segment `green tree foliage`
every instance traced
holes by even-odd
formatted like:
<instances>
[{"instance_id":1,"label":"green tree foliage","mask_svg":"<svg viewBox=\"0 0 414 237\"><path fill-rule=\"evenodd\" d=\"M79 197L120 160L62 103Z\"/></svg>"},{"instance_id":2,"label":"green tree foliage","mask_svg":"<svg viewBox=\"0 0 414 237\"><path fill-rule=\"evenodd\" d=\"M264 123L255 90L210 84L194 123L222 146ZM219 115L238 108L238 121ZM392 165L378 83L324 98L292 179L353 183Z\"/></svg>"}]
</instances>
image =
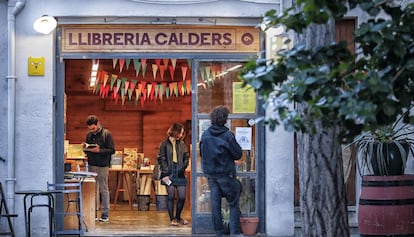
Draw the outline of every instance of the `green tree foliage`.
<instances>
[{"instance_id":1,"label":"green tree foliage","mask_svg":"<svg viewBox=\"0 0 414 237\"><path fill-rule=\"evenodd\" d=\"M397 117L412 106L414 99L414 3L401 6L395 3L401 1L383 0L298 0L295 5L280 14L273 10L268 11L262 21L268 28L281 25L299 34L311 24L325 24L330 20L343 18L346 13L357 7L371 17L357 27L354 33L357 48L355 57L348 49L346 42L333 42L329 45L308 49L300 44L289 50L279 51L277 61L262 59L248 63L240 76L245 84L249 84L265 98L268 104L272 103L274 110L273 116L266 120L272 129L279 125L283 125L287 131L298 131L311 134L315 131L314 121L319 120L323 127L337 127L339 131L338 142L345 143L350 142L355 136L365 131L373 131L382 126L392 124ZM307 109L301 113L290 106L296 103L306 103ZM414 116L407 114L403 122L414 123Z\"/></svg>"}]
</instances>

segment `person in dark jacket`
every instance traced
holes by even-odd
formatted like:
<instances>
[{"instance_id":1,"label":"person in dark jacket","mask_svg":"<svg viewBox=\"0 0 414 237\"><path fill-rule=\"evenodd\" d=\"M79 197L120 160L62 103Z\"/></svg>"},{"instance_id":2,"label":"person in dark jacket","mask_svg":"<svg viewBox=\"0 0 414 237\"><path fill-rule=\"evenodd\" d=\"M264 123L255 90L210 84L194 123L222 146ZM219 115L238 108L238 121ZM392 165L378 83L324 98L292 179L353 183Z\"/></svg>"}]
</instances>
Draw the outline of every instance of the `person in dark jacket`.
<instances>
[{"instance_id":1,"label":"person in dark jacket","mask_svg":"<svg viewBox=\"0 0 414 237\"><path fill-rule=\"evenodd\" d=\"M187 225L188 221L181 217L181 214L185 203L187 182L185 174L185 171L189 163L189 153L183 140L184 134L184 126L179 123L173 123L170 127L167 132L168 137L160 144L157 161L160 166L161 174L161 184L166 185L168 197L167 206L171 226L177 226L180 224ZM178 195L175 216L174 213L174 205L175 193L176 189Z\"/></svg>"},{"instance_id":2,"label":"person in dark jacket","mask_svg":"<svg viewBox=\"0 0 414 237\"><path fill-rule=\"evenodd\" d=\"M107 129L102 127L99 122L97 115L89 115L86 122L89 132L86 137L85 143L83 144L85 153L87 154L89 169L90 172L96 172L97 174L96 179L99 187L99 191L101 199L101 209L102 211L100 221L105 222L109 221L109 206L110 200L108 184L109 166L110 168L111 157L115 152L114 142L112 136L111 132ZM89 146L86 144L93 144L93 146Z\"/></svg>"},{"instance_id":3,"label":"person in dark jacket","mask_svg":"<svg viewBox=\"0 0 414 237\"><path fill-rule=\"evenodd\" d=\"M230 233L232 236L240 234L240 210L239 201L241 190L241 185L236 176L235 160L241 159L242 155L242 150L240 146L237 142L233 133L225 126L229 112L228 108L224 106L219 106L214 108L210 115L211 122L211 126L202 134L200 142L200 150L202 169L208 180L210 191L210 199L212 211L212 218L215 231L217 237L223 236L224 229L221 211L222 197L226 198L230 208L230 219L229 223Z\"/></svg>"}]
</instances>

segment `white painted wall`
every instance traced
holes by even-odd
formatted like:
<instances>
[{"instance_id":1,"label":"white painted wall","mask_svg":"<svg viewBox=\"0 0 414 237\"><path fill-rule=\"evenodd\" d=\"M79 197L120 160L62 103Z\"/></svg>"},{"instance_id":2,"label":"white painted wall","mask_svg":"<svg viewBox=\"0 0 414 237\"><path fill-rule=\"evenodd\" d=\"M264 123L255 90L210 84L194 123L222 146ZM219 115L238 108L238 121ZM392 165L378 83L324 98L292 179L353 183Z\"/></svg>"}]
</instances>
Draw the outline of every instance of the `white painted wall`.
<instances>
[{"instance_id":1,"label":"white painted wall","mask_svg":"<svg viewBox=\"0 0 414 237\"><path fill-rule=\"evenodd\" d=\"M45 14L57 17L59 24L61 19L74 21L78 23L90 23L90 17L93 23L118 23L126 21L119 18L128 17L127 21L131 23L136 19L146 19L148 24L153 17L176 17L178 25L182 19L191 18L197 19L201 17L216 18L244 18L244 20L233 20L232 24L243 24L250 19L260 18L268 9L278 9L278 1L258 0L228 0L206 1L206 3L182 4L177 4L178 1L171 1L172 4L163 4L159 5L150 3L156 1L122 0L70 0L27 0L24 9L16 16L16 116L16 190L33 189L45 189L47 181L53 181L54 165L54 106L53 101L55 77L55 35L42 35L34 31L32 26L35 19ZM267 170L271 170L272 175L266 189L267 194L272 195L267 198L271 205L270 217L273 222L268 224L271 232L276 234L281 233L292 226L292 230L287 231L293 233L293 190L293 167L292 143L286 141L294 141L286 138L284 132L268 133L269 140L266 154L272 154L267 161ZM7 128L7 102L1 101L0 106L0 130L1 134L0 156L7 154L6 136ZM32 223L32 236L44 236L48 231L45 220L47 216L43 210L33 212ZM28 57L45 57L45 76L29 77L27 72ZM16 196L15 207L19 216L14 223L16 227L23 227L23 209L21 196ZM7 82L1 81L0 86L0 94L5 100L7 97ZM6 77L7 68L2 64L0 68L2 80ZM0 1L0 11L4 12L7 7L8 1ZM4 59L7 55L7 51L0 45L0 57ZM0 163L2 182L5 176L6 166ZM16 228L16 236L24 236L24 228ZM7 14L0 14L1 22L7 22ZM7 24L1 24L0 32L7 32ZM0 35L1 44L6 43ZM280 140L288 143L278 143ZM275 173L272 167L279 171Z\"/></svg>"}]
</instances>

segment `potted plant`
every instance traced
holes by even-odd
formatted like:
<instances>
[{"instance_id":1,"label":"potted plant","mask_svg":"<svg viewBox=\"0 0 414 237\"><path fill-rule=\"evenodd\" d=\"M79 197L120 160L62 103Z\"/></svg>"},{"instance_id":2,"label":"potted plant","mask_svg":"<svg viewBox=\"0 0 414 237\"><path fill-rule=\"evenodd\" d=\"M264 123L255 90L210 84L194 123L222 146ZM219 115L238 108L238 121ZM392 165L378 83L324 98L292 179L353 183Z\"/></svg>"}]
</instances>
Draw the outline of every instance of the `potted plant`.
<instances>
[{"instance_id":1,"label":"potted plant","mask_svg":"<svg viewBox=\"0 0 414 237\"><path fill-rule=\"evenodd\" d=\"M240 219L241 229L244 235L249 236L251 236L256 235L257 229L259 222L259 217L253 213L255 213L255 194L251 189L250 182L254 181L255 180L245 179L246 183L245 187L246 187L243 191L240 198L240 203L241 215Z\"/></svg>"},{"instance_id":2,"label":"potted plant","mask_svg":"<svg viewBox=\"0 0 414 237\"><path fill-rule=\"evenodd\" d=\"M227 205L225 206L227 207L222 207L221 211L223 224L224 230L224 234L230 234L229 222L230 220L230 211Z\"/></svg>"},{"instance_id":3,"label":"potted plant","mask_svg":"<svg viewBox=\"0 0 414 237\"><path fill-rule=\"evenodd\" d=\"M358 208L358 224L360 235L391 236L410 236L414 235L414 207L406 201L414 199L414 175L405 175L404 172L409 154L414 155L414 126L408 123L404 123L404 116L408 116L408 112L402 116L392 125L379 128L372 132L365 133L357 137L352 144L357 150L359 160L358 165L358 169L362 177L361 191Z\"/></svg>"},{"instance_id":4,"label":"potted plant","mask_svg":"<svg viewBox=\"0 0 414 237\"><path fill-rule=\"evenodd\" d=\"M403 115L393 124L379 128L372 132L367 132L357 137L350 145L355 145L358 152L359 161L359 171L364 176L367 170L369 174L380 176L403 175L409 153L414 154L414 141L413 137L414 133L414 126L410 124L402 122L404 115Z\"/></svg>"}]
</instances>

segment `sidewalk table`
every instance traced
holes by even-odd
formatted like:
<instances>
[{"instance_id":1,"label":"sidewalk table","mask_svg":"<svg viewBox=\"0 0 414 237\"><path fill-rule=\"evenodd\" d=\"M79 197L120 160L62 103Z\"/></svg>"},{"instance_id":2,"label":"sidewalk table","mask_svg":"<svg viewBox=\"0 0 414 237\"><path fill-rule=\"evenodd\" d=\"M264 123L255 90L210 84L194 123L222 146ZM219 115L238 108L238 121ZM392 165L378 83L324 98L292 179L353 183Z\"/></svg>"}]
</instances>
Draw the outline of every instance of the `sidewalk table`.
<instances>
[{"instance_id":1,"label":"sidewalk table","mask_svg":"<svg viewBox=\"0 0 414 237\"><path fill-rule=\"evenodd\" d=\"M25 224L26 236L29 237L31 236L31 213L35 207L47 207L49 212L49 228L50 236L53 236L54 226L54 198L53 194L62 192L58 190L22 190L20 191L16 191L15 194L20 195L24 195L23 201L24 203L24 212ZM47 197L47 203L38 203L36 204L34 199L40 196ZM28 205L29 197L30 199L29 207Z\"/></svg>"}]
</instances>

